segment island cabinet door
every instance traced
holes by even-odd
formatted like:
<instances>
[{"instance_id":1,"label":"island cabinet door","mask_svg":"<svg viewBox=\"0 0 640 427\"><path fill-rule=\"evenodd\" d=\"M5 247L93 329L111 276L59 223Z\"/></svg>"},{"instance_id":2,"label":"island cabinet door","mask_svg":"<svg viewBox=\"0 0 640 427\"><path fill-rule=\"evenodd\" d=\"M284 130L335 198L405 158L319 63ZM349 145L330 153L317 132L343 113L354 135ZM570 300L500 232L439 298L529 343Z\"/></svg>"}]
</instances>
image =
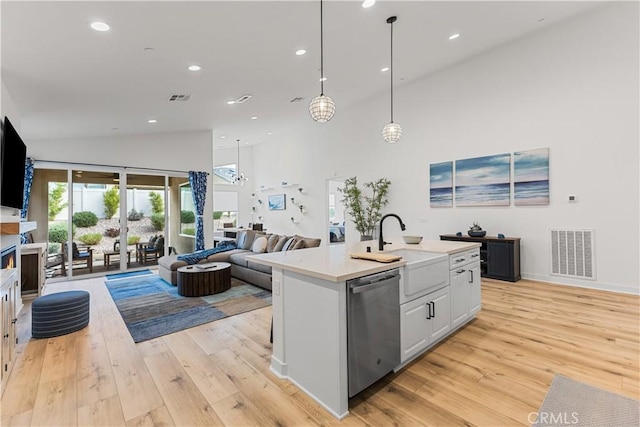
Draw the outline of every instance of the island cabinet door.
<instances>
[{"instance_id":1,"label":"island cabinet door","mask_svg":"<svg viewBox=\"0 0 640 427\"><path fill-rule=\"evenodd\" d=\"M467 266L450 271L451 303L451 325L454 329L466 322L469 317L469 272Z\"/></svg>"},{"instance_id":2,"label":"island cabinet door","mask_svg":"<svg viewBox=\"0 0 640 427\"><path fill-rule=\"evenodd\" d=\"M480 264L481 263L477 262L468 266L468 270L469 302L469 316L472 317L481 310L481 271Z\"/></svg>"},{"instance_id":3,"label":"island cabinet door","mask_svg":"<svg viewBox=\"0 0 640 427\"><path fill-rule=\"evenodd\" d=\"M450 294L450 287L446 285L446 287L427 295L429 302L428 313L429 321L428 319L429 343L430 345L442 338L448 335L451 329Z\"/></svg>"},{"instance_id":4,"label":"island cabinet door","mask_svg":"<svg viewBox=\"0 0 640 427\"><path fill-rule=\"evenodd\" d=\"M401 305L401 363L419 353L429 345L428 317L429 313L429 295L427 295Z\"/></svg>"}]
</instances>

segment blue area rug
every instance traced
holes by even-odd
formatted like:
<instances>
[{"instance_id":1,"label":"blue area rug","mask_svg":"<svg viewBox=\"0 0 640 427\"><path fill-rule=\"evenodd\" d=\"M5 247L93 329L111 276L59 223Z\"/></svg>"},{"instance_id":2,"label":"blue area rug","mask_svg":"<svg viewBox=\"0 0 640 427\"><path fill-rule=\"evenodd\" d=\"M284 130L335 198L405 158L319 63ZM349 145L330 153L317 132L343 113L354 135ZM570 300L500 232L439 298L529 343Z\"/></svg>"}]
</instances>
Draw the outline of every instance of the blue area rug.
<instances>
[{"instance_id":1,"label":"blue area rug","mask_svg":"<svg viewBox=\"0 0 640 427\"><path fill-rule=\"evenodd\" d=\"M119 273L106 274L105 276L107 280L111 280L130 277L140 276L145 275L149 275L153 274L149 269L135 271Z\"/></svg>"},{"instance_id":2,"label":"blue area rug","mask_svg":"<svg viewBox=\"0 0 640 427\"><path fill-rule=\"evenodd\" d=\"M106 286L135 342L140 342L227 317L271 305L271 292L232 278L232 287L227 291L218 294L202 297L184 297L177 294L177 287L169 284L155 274L136 276L127 280L119 279L105 281Z\"/></svg>"}]
</instances>

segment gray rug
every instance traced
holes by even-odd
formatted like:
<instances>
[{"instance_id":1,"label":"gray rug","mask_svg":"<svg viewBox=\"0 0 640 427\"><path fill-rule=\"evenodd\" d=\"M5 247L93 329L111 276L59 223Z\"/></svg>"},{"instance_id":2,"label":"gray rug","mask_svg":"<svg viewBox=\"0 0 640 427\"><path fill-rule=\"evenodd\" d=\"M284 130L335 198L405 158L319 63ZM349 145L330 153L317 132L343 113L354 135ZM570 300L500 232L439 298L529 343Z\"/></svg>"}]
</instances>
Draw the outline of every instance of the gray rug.
<instances>
[{"instance_id":1,"label":"gray rug","mask_svg":"<svg viewBox=\"0 0 640 427\"><path fill-rule=\"evenodd\" d=\"M557 426L562 425L604 427L638 427L640 423L640 402L585 384L575 381L560 375L556 375L537 415L537 420L532 426Z\"/></svg>"},{"instance_id":2,"label":"gray rug","mask_svg":"<svg viewBox=\"0 0 640 427\"><path fill-rule=\"evenodd\" d=\"M227 317L271 305L271 292L233 278L231 289L218 294L202 297L184 297L177 294L177 287L169 284L155 274L132 276L104 281L106 286L135 342L140 342Z\"/></svg>"}]
</instances>

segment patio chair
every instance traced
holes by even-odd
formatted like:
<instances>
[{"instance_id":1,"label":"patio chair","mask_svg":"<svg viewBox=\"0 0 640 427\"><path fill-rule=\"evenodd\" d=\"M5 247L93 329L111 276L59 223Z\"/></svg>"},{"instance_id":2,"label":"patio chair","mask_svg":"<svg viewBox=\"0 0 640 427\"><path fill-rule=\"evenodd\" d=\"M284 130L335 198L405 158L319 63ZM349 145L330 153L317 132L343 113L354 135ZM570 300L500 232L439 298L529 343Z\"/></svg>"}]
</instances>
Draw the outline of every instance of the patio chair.
<instances>
[{"instance_id":1,"label":"patio chair","mask_svg":"<svg viewBox=\"0 0 640 427\"><path fill-rule=\"evenodd\" d=\"M136 256L140 263L145 264L152 261L156 263L158 259L164 255L164 241L165 241L163 236L159 236L156 240L153 239L148 242L144 243L140 243L136 244Z\"/></svg>"},{"instance_id":2,"label":"patio chair","mask_svg":"<svg viewBox=\"0 0 640 427\"><path fill-rule=\"evenodd\" d=\"M77 242L72 242L72 265L81 264L86 264L86 268L88 268L90 273L94 272L93 271L93 248L86 247L81 251L78 247ZM69 260L68 259L67 246L67 241L62 245L62 249L65 261Z\"/></svg>"},{"instance_id":3,"label":"patio chair","mask_svg":"<svg viewBox=\"0 0 640 427\"><path fill-rule=\"evenodd\" d=\"M54 268L60 266L60 276L66 276L66 264L64 255L61 251L61 253L52 254L48 255L46 264L45 268L47 277L52 277L56 274Z\"/></svg>"}]
</instances>

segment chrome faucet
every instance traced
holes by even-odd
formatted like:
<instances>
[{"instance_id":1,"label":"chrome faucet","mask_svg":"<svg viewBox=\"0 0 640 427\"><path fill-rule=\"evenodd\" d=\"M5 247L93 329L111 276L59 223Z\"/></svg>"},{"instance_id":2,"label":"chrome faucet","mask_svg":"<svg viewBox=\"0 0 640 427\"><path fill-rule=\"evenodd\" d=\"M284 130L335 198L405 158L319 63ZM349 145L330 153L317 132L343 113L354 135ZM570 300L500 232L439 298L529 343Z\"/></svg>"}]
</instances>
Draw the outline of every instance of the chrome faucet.
<instances>
[{"instance_id":1,"label":"chrome faucet","mask_svg":"<svg viewBox=\"0 0 640 427\"><path fill-rule=\"evenodd\" d=\"M379 237L379 250L382 251L384 250L384 245L386 244L390 244L389 242L385 242L383 238L383 221L388 217L395 217L399 221L401 228L402 232L406 229L405 225L402 220L398 215L394 214L386 214L381 218L379 226L380 230Z\"/></svg>"}]
</instances>

